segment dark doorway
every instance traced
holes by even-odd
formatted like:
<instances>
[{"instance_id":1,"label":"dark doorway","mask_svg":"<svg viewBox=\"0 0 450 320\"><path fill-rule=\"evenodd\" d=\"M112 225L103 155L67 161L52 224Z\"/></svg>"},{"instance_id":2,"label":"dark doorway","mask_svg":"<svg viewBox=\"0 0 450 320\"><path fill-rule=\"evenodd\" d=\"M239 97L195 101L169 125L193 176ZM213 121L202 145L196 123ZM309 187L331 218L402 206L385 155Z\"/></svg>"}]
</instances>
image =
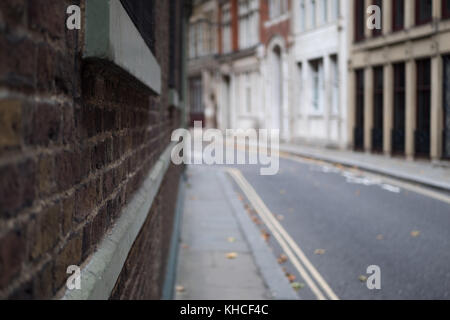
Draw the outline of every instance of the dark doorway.
<instances>
[{"instance_id":1,"label":"dark doorway","mask_svg":"<svg viewBox=\"0 0 450 320\"><path fill-rule=\"evenodd\" d=\"M444 59L444 91L443 89L444 97L443 105L444 109L444 137L443 141L444 145L443 152L443 157L450 160L450 56L445 56Z\"/></svg>"},{"instance_id":2,"label":"dark doorway","mask_svg":"<svg viewBox=\"0 0 450 320\"><path fill-rule=\"evenodd\" d=\"M374 82L373 105L373 117L372 140L372 151L377 152L383 152L383 120L384 116L383 109L383 88L383 66L379 66L374 68L374 74L373 72Z\"/></svg>"},{"instance_id":3,"label":"dark doorway","mask_svg":"<svg viewBox=\"0 0 450 320\"><path fill-rule=\"evenodd\" d=\"M430 58L416 61L417 71L417 100L416 119L415 142L415 146L416 156L428 157L430 153L430 133L431 111L431 68Z\"/></svg>"},{"instance_id":4,"label":"dark doorway","mask_svg":"<svg viewBox=\"0 0 450 320\"><path fill-rule=\"evenodd\" d=\"M364 70L360 69L355 71L356 77L356 89L355 93L356 93L355 117L354 140L354 149L360 151L364 149Z\"/></svg>"},{"instance_id":5,"label":"dark doorway","mask_svg":"<svg viewBox=\"0 0 450 320\"><path fill-rule=\"evenodd\" d=\"M404 154L405 150L405 83L405 63L399 63L394 65L394 114L392 134L392 150L393 154Z\"/></svg>"},{"instance_id":6,"label":"dark doorway","mask_svg":"<svg viewBox=\"0 0 450 320\"><path fill-rule=\"evenodd\" d=\"M195 121L202 121L204 127L205 123L204 106L203 101L203 97L202 78L200 77L189 78L189 84L190 106L190 125L193 126Z\"/></svg>"}]
</instances>

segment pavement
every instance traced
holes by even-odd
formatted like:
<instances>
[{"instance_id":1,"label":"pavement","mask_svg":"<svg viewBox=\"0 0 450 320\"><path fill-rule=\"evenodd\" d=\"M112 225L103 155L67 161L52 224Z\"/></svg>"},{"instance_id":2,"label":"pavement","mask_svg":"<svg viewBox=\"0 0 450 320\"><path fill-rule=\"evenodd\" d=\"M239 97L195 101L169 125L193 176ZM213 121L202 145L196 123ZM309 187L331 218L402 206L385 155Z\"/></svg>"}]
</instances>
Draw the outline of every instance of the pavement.
<instances>
[{"instance_id":1,"label":"pavement","mask_svg":"<svg viewBox=\"0 0 450 320\"><path fill-rule=\"evenodd\" d=\"M298 298L278 264L276 258L261 236L260 232L250 219L224 170L218 167L196 166L189 166L187 170L188 183L186 187L182 221L181 242L178 260L176 299L189 300L262 300L276 299L291 300Z\"/></svg>"},{"instance_id":2,"label":"pavement","mask_svg":"<svg viewBox=\"0 0 450 320\"><path fill-rule=\"evenodd\" d=\"M450 162L445 161L439 162L432 162L428 160L408 160L404 158L388 156L362 152L357 152L349 150L338 150L294 144L282 144L279 151L334 163L339 163L346 166L355 167L368 171L379 173L399 179L424 185L442 190L448 192L450 191Z\"/></svg>"}]
</instances>

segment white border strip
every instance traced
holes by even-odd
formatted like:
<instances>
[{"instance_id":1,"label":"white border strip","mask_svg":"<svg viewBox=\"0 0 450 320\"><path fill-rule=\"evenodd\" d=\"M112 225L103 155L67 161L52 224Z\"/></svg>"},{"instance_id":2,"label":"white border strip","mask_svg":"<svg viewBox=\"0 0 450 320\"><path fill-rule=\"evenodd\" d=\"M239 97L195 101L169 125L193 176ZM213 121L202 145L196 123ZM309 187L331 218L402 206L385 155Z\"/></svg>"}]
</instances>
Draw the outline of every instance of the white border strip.
<instances>
[{"instance_id":1,"label":"white border strip","mask_svg":"<svg viewBox=\"0 0 450 320\"><path fill-rule=\"evenodd\" d=\"M99 58L108 60L114 63L141 81L155 92L161 95L161 69L154 56L125 10L119 0L97 0L86 2L86 38L84 54L84 58Z\"/></svg>"},{"instance_id":2,"label":"white border strip","mask_svg":"<svg viewBox=\"0 0 450 320\"><path fill-rule=\"evenodd\" d=\"M108 300L135 240L147 218L150 209L155 197L159 191L161 183L166 173L171 161L171 153L175 143L171 143L166 149L149 174L140 189L136 192L131 201L123 210L120 217L114 226L112 231L108 233L86 266L81 273L81 290L66 290L63 300Z\"/></svg>"}]
</instances>

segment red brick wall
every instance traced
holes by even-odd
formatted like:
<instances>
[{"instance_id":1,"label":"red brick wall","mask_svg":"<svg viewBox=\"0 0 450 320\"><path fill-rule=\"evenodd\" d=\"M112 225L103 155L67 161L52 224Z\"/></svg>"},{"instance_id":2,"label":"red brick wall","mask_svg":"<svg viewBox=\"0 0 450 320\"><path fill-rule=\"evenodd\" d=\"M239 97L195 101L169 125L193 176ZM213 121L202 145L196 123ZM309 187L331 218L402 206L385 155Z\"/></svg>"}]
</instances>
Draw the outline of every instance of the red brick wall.
<instances>
[{"instance_id":1,"label":"red brick wall","mask_svg":"<svg viewBox=\"0 0 450 320\"><path fill-rule=\"evenodd\" d=\"M172 165L169 169L165 179L151 209L148 217L128 257L122 272L111 295L111 299L117 300L118 299L159 299L162 294L166 269L166 262L168 257L171 234L174 223L174 217L173 213L175 210L178 191L179 177L181 168Z\"/></svg>"},{"instance_id":2,"label":"red brick wall","mask_svg":"<svg viewBox=\"0 0 450 320\"><path fill-rule=\"evenodd\" d=\"M179 126L179 114L168 110L167 104L169 56L169 35L168 1L156 1L155 42L155 55L162 69L162 96L157 96L135 79L108 63L81 60L83 32L65 30L66 6L79 3L83 9L85 0L7 0L0 3L0 298L51 298L64 289L67 265L84 263L94 251L96 246L138 188L162 151L168 145L171 130ZM174 194L171 186L163 189L139 238L137 246L143 241L157 253L167 246L167 239L156 234L170 234L173 205L166 207L167 193ZM114 293L115 297L157 297L159 292L150 294L129 294L124 291L127 286L117 285ZM126 279L128 269L141 259L139 251L133 250L120 280ZM148 261L146 265L154 263L157 269L164 265L164 255L158 255L156 260ZM172 169L170 181L178 180L179 170ZM153 286L155 275L148 273L147 285Z\"/></svg>"},{"instance_id":3,"label":"red brick wall","mask_svg":"<svg viewBox=\"0 0 450 320\"><path fill-rule=\"evenodd\" d=\"M278 35L284 38L286 44L289 44L288 39L290 32L290 26L291 22L290 18L285 20L266 28L265 25L266 22L269 21L269 7L268 0L260 0L260 38L262 43L267 47L272 38ZM289 0L288 0L288 4L289 12L293 13L291 7L293 3Z\"/></svg>"}]
</instances>

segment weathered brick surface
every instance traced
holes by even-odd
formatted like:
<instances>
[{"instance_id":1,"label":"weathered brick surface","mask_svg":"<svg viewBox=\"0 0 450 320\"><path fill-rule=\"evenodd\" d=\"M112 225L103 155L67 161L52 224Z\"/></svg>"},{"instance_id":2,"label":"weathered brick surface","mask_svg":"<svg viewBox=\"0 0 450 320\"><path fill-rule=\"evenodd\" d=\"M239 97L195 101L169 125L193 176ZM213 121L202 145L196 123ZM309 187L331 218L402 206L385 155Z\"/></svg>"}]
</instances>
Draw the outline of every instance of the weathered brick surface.
<instances>
[{"instance_id":1,"label":"weathered brick surface","mask_svg":"<svg viewBox=\"0 0 450 320\"><path fill-rule=\"evenodd\" d=\"M134 78L112 64L102 61L81 59L85 26L79 31L70 31L65 29L66 9L69 4L80 4L83 16L85 0L2 0L0 6L0 118L0 298L23 299L41 299L57 297L62 293L67 276L66 269L71 264L81 265L88 259L138 189L163 150L168 146L172 130L181 125L179 112L169 112L167 104L169 76L169 1L156 1L155 44L154 54L162 70L162 94L158 96ZM115 288L113 298L158 298L170 234L178 179L181 168L172 168L169 173ZM178 61L175 77L179 86L181 75ZM178 46L177 59L182 58Z\"/></svg>"}]
</instances>

